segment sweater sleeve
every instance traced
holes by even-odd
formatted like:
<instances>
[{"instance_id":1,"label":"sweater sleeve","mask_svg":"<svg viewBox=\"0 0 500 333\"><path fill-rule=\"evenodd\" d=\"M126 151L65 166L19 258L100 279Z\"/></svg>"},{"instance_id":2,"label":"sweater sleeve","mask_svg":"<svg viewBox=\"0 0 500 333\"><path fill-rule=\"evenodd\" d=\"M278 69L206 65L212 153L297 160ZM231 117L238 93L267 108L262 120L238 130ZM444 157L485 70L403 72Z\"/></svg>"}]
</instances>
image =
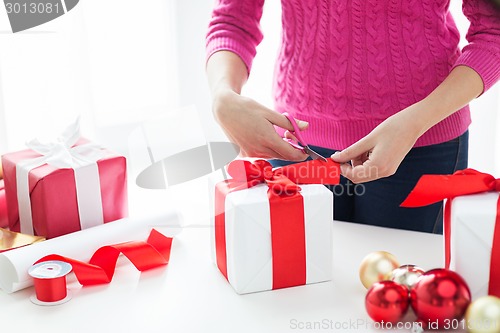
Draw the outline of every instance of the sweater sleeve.
<instances>
[{"instance_id":1,"label":"sweater sleeve","mask_svg":"<svg viewBox=\"0 0 500 333\"><path fill-rule=\"evenodd\" d=\"M250 73L253 60L256 54L256 48L263 38L263 35L260 28L260 20L262 15L264 0L216 0L211 19L209 23L208 30L206 37L206 61L214 53L218 51L225 50L231 51L237 54L243 61L246 65L248 72Z\"/></svg>"},{"instance_id":2,"label":"sweater sleeve","mask_svg":"<svg viewBox=\"0 0 500 333\"><path fill-rule=\"evenodd\" d=\"M493 0L463 0L463 11L465 15L471 23L468 31L466 37L469 43L463 48L461 56L456 61L455 66L464 65L473 69L481 76L484 86L483 92L486 91L499 80L500 76L500 7L495 5Z\"/></svg>"}]
</instances>

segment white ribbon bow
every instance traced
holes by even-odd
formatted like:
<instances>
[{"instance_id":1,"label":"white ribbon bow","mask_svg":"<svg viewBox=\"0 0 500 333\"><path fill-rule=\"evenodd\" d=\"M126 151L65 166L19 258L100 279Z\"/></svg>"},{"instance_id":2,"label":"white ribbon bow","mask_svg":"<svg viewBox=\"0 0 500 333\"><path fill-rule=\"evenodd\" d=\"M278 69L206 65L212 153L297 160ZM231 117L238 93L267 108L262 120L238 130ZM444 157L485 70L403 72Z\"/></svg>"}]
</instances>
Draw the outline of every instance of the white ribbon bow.
<instances>
[{"instance_id":1,"label":"white ribbon bow","mask_svg":"<svg viewBox=\"0 0 500 333\"><path fill-rule=\"evenodd\" d=\"M80 137L80 131L79 118L60 135L55 142L41 143L37 138L27 143L28 147L43 156L32 159L24 160L16 164L16 173L17 193L21 233L34 235L29 186L29 172L33 169L45 164L48 164L59 169L66 168L74 168L74 174L81 229L84 229L104 223L99 175L97 161L104 157L104 152L98 145L91 143L74 146Z\"/></svg>"}]
</instances>

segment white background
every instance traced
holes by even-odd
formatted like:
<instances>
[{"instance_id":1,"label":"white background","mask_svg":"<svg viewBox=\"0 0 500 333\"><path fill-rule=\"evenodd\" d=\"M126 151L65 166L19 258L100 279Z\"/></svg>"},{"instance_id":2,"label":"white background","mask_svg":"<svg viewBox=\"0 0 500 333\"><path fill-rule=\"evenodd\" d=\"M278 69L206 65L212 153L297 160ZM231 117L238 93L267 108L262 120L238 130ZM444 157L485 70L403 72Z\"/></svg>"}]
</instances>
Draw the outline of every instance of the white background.
<instances>
[{"instance_id":1,"label":"white background","mask_svg":"<svg viewBox=\"0 0 500 333\"><path fill-rule=\"evenodd\" d=\"M24 142L36 136L56 133L81 114L83 134L122 153L127 154L127 139L131 131L144 121L173 115L181 107L195 105L199 112L204 134L210 140L224 139L224 135L212 119L209 93L204 72L204 38L213 2L205 0L149 0L145 2L126 0L81 0L75 8L60 18L24 32L12 34L4 7L0 7L0 153L23 148ZM472 103L473 123L470 129L470 167L500 175L500 136L496 134L499 123L500 97L498 85ZM272 107L271 88L273 65L279 39L280 17L279 1L267 1L262 22L265 38L259 49L250 80L243 93L267 105ZM468 23L461 13L461 1L452 0L452 11L464 36ZM187 123L178 133L164 133L166 140L180 140L191 132Z\"/></svg>"}]
</instances>

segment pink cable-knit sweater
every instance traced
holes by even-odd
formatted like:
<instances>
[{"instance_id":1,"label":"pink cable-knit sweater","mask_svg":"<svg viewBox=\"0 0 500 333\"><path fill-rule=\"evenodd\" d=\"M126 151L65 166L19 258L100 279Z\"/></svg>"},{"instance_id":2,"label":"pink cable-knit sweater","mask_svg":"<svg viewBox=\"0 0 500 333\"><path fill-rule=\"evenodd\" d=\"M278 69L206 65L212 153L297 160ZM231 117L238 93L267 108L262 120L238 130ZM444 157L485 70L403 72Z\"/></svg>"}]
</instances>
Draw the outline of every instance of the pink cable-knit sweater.
<instances>
[{"instance_id":1,"label":"pink cable-knit sweater","mask_svg":"<svg viewBox=\"0 0 500 333\"><path fill-rule=\"evenodd\" d=\"M344 149L366 135L387 117L424 98L446 77L454 66L465 65L475 70L482 78L486 91L500 78L500 10L492 0L463 0L463 10L471 23L467 36L469 43L462 51L458 48L459 34L449 10L449 0L282 0L282 41L275 69L274 89L275 107L278 112L287 111L295 117L309 122L311 126L302 134L309 144L336 149ZM264 0L217 0L207 34L207 57L220 50L229 50L239 55L250 71L256 48L263 37L259 26ZM439 143L455 138L465 132L471 120L468 105L430 129L417 141L416 147Z\"/></svg>"}]
</instances>

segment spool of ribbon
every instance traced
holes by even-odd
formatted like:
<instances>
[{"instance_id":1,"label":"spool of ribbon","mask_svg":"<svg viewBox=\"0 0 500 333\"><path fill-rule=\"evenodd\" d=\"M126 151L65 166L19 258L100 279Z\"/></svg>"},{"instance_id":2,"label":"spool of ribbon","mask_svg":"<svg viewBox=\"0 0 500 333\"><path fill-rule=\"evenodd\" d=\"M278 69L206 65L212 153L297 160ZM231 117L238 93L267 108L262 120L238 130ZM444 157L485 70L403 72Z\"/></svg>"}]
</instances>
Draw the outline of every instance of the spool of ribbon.
<instances>
[{"instance_id":1,"label":"spool of ribbon","mask_svg":"<svg viewBox=\"0 0 500 333\"><path fill-rule=\"evenodd\" d=\"M454 173L453 175L424 175L421 177L412 191L401 205L403 207L417 207L424 206L448 199L445 204L444 213L445 267L449 269L451 258L451 210L453 198L458 196L496 191L500 193L500 179L496 179L491 175L472 169L465 169ZM489 294L500 297L500 263L500 195L497 204L497 208L490 263Z\"/></svg>"},{"instance_id":2,"label":"spool of ribbon","mask_svg":"<svg viewBox=\"0 0 500 333\"><path fill-rule=\"evenodd\" d=\"M29 173L33 169L46 164L59 168L74 168L74 174L81 229L85 229L103 223L103 211L97 161L104 156L104 152L97 144L89 143L75 146L80 136L79 118L73 123L53 142L41 143L37 138L27 143L27 147L43 156L32 159L24 160L16 164L16 178L20 225L20 233L34 235L29 185Z\"/></svg>"},{"instance_id":3,"label":"spool of ribbon","mask_svg":"<svg viewBox=\"0 0 500 333\"><path fill-rule=\"evenodd\" d=\"M146 241L133 241L112 245L104 246L98 249L92 256L88 263L55 254L48 255L38 260L35 264L53 261L55 260L70 264L77 279L82 286L110 283L114 274L116 263L120 253L126 256L139 271L143 271L158 267L163 265L167 265L169 261L171 246L173 238L167 237L156 230L152 229L148 238ZM57 293L51 291L50 293Z\"/></svg>"},{"instance_id":4,"label":"spool of ribbon","mask_svg":"<svg viewBox=\"0 0 500 333\"><path fill-rule=\"evenodd\" d=\"M273 170L269 162L262 160L252 162L244 160L236 160L230 163L227 170L232 179L221 182L216 185L215 203L215 235L216 257L217 266L226 279L228 279L227 270L226 240L225 229L225 198L229 193L249 188L264 183L269 187L267 194L269 199L270 206L272 262L273 276L273 289L276 289L306 284L306 276L305 229L304 222L303 198L300 192L300 184L338 184L340 175L339 164L328 158L327 162L316 160L294 164Z\"/></svg>"},{"instance_id":5,"label":"spool of ribbon","mask_svg":"<svg viewBox=\"0 0 500 333\"><path fill-rule=\"evenodd\" d=\"M66 275L70 273L72 268L70 264L60 261L46 261L33 265L29 270L29 275L34 279L35 295L30 296L30 300L35 304L40 305L57 305L62 304L70 300L71 296L67 290L66 285Z\"/></svg>"}]
</instances>

